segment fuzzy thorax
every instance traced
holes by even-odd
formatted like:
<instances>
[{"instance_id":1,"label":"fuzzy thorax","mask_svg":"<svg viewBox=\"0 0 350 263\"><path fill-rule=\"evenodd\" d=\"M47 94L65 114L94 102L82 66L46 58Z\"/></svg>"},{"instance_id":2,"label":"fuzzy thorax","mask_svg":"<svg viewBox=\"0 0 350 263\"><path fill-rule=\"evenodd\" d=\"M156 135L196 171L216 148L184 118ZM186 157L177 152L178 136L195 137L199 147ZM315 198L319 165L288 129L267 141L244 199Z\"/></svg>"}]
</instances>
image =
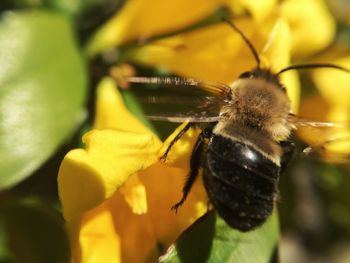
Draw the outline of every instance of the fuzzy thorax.
<instances>
[{"instance_id":1,"label":"fuzzy thorax","mask_svg":"<svg viewBox=\"0 0 350 263\"><path fill-rule=\"evenodd\" d=\"M231 102L223 107L221 114L234 123L266 133L273 139L277 141L283 140L287 138L291 132L291 128L288 122L288 115L290 111L290 101L285 91L263 79L258 78L256 79L237 79L232 85L232 98Z\"/></svg>"}]
</instances>

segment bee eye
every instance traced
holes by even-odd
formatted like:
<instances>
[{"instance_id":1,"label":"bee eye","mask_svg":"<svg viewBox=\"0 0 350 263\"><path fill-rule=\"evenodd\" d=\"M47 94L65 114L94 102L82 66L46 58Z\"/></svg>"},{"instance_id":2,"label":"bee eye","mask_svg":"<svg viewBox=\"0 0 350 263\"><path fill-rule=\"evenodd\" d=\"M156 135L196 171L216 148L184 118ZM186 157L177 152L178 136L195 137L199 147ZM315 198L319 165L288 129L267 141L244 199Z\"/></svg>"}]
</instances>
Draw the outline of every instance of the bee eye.
<instances>
[{"instance_id":1,"label":"bee eye","mask_svg":"<svg viewBox=\"0 0 350 263\"><path fill-rule=\"evenodd\" d=\"M251 72L246 72L242 73L239 77L241 79L249 78L253 75L252 74Z\"/></svg>"}]
</instances>

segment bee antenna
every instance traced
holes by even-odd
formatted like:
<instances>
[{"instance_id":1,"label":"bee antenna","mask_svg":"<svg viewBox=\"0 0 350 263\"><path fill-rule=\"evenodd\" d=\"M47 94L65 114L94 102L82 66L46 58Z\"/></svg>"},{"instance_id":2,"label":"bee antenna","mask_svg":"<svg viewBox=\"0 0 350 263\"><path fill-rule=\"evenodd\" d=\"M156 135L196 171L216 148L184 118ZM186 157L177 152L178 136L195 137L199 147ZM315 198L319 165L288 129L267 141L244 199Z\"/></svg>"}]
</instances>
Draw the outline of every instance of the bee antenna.
<instances>
[{"instance_id":1,"label":"bee antenna","mask_svg":"<svg viewBox=\"0 0 350 263\"><path fill-rule=\"evenodd\" d=\"M332 68L337 69L350 73L350 70L341 66L333 64L325 63L318 63L316 64L310 64L294 65L287 67L281 70L277 73L277 75L281 75L280 74L290 70L308 69L315 68Z\"/></svg>"},{"instance_id":2,"label":"bee antenna","mask_svg":"<svg viewBox=\"0 0 350 263\"><path fill-rule=\"evenodd\" d=\"M260 68L260 60L257 52L255 48L249 40L239 28L230 20L226 18L221 19L228 24L232 28L241 36L250 49L253 54L257 64L257 68Z\"/></svg>"}]
</instances>

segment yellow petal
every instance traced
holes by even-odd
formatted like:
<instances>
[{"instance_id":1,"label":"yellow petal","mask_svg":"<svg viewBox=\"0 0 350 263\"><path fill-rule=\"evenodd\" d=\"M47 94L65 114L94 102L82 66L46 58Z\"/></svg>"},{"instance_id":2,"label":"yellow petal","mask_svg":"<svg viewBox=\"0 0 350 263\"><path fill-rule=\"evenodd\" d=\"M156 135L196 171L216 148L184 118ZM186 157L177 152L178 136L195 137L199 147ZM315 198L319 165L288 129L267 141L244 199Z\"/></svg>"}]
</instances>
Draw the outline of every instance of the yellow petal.
<instances>
[{"instance_id":1,"label":"yellow petal","mask_svg":"<svg viewBox=\"0 0 350 263\"><path fill-rule=\"evenodd\" d=\"M329 110L329 106L325 100L321 96L317 95L312 95L314 96L309 96L301 100L300 111L300 116L302 116L307 119L321 121L327 121L326 115Z\"/></svg>"},{"instance_id":2,"label":"yellow petal","mask_svg":"<svg viewBox=\"0 0 350 263\"><path fill-rule=\"evenodd\" d=\"M272 30L270 31L268 39L263 49L262 54L262 58L264 58L268 61L271 68L273 72L277 72L290 65L291 47L291 39L289 27L288 23L282 18L280 18L275 21L273 18L272 26ZM300 87L297 72L293 71L289 71L281 74L281 81L285 86L287 90L288 95L291 100L292 105L292 110L295 114L298 111L300 94Z\"/></svg>"},{"instance_id":3,"label":"yellow petal","mask_svg":"<svg viewBox=\"0 0 350 263\"><path fill-rule=\"evenodd\" d=\"M266 57L266 58L270 65L270 67L273 72L277 72L290 64L290 53L291 45L290 41L291 41L289 26L287 22L283 18L276 19L278 20L273 19L271 29L269 33L268 39L262 51L262 56Z\"/></svg>"},{"instance_id":4,"label":"yellow petal","mask_svg":"<svg viewBox=\"0 0 350 263\"><path fill-rule=\"evenodd\" d=\"M93 126L96 129L114 129L122 131L138 132L142 132L146 133L150 131L128 111L124 105L122 98L116 87L115 82L112 78L104 78L99 85L97 91L97 96L95 118Z\"/></svg>"},{"instance_id":5,"label":"yellow petal","mask_svg":"<svg viewBox=\"0 0 350 263\"><path fill-rule=\"evenodd\" d=\"M116 88L114 82L111 78L105 78L98 87L96 110L96 117L94 125L95 129L106 129L104 130L95 130L86 134L83 138L87 150L81 149L77 149L69 152L65 157L61 165L58 178L59 182L59 192L63 207L65 217L70 218L94 207L113 194L116 189L124 183L129 176L140 170L145 168L158 160L157 156L162 144L156 136L155 136L134 117L129 113L123 104L121 97Z\"/></svg>"},{"instance_id":6,"label":"yellow petal","mask_svg":"<svg viewBox=\"0 0 350 263\"><path fill-rule=\"evenodd\" d=\"M154 230L154 226L152 220L150 220L149 213L140 215L133 213L129 206L125 201L124 197L118 191L110 199L106 201L109 209L113 216L114 226L121 242L121 248L122 262L129 263L156 262L158 253L157 239Z\"/></svg>"},{"instance_id":7,"label":"yellow petal","mask_svg":"<svg viewBox=\"0 0 350 263\"><path fill-rule=\"evenodd\" d=\"M335 34L335 23L330 13L324 0L287 0L282 2L281 9L281 15L289 22L292 36L292 54L295 56L308 56L319 51L329 45L333 39Z\"/></svg>"},{"instance_id":8,"label":"yellow petal","mask_svg":"<svg viewBox=\"0 0 350 263\"><path fill-rule=\"evenodd\" d=\"M145 187L140 180L137 174L133 174L135 175L130 176L128 180L125 183L120 189L120 191L124 196L125 200L128 204L134 213L139 215L144 214L147 212L147 202L146 189Z\"/></svg>"},{"instance_id":9,"label":"yellow petal","mask_svg":"<svg viewBox=\"0 0 350 263\"><path fill-rule=\"evenodd\" d=\"M68 229L70 237L74 263L85 262L90 262L99 256L101 260L96 262L115 262L109 260L115 255L115 259L122 258L121 262L155 262L159 254L158 245L166 247L173 243L177 237L197 219L207 211L207 197L200 178L195 183L186 201L177 213L169 209L181 198L183 183L187 172L181 169L167 166L158 162L139 173L139 179L144 186L148 193L147 204L149 208L146 214L135 214L130 208L120 191L115 192L112 197L93 209L84 213L82 217L68 221ZM102 248L111 249L106 251Z\"/></svg>"},{"instance_id":10,"label":"yellow petal","mask_svg":"<svg viewBox=\"0 0 350 263\"><path fill-rule=\"evenodd\" d=\"M282 83L284 84L287 90L288 97L290 98L291 102L291 108L292 112L296 114L297 113L299 112L300 94L300 85L299 76L297 72L295 71L288 71L290 72L285 72L281 78Z\"/></svg>"},{"instance_id":11,"label":"yellow petal","mask_svg":"<svg viewBox=\"0 0 350 263\"><path fill-rule=\"evenodd\" d=\"M132 54L132 58L141 63L153 66L161 67L177 74L201 79L229 83L236 79L242 72L252 69L255 65L255 61L251 52L240 36L227 25L222 23L191 32L156 41L138 49ZM242 19L235 22L240 29L244 32L254 45L258 51L263 48L262 55L275 72L289 65L290 57L290 36L288 24L282 19L276 20L272 17L265 26L255 31L256 25L252 20ZM299 101L300 88L298 82L298 75L294 72L286 72L281 77L283 82L287 88L288 94L291 98L293 111L297 112Z\"/></svg>"},{"instance_id":12,"label":"yellow petal","mask_svg":"<svg viewBox=\"0 0 350 263\"><path fill-rule=\"evenodd\" d=\"M251 13L253 18L258 21L263 21L269 13L271 13L274 7L276 6L277 2L276 0L262 0L258 1L250 0L239 0L240 4Z\"/></svg>"},{"instance_id":13,"label":"yellow petal","mask_svg":"<svg viewBox=\"0 0 350 263\"><path fill-rule=\"evenodd\" d=\"M164 68L179 75L188 76L204 80L209 80L230 83L234 80L244 71L249 70L256 65L254 58L249 49L240 36L229 26L224 23L219 23L210 26L156 41L135 50L130 55L132 59L140 63ZM235 22L238 26L252 42L259 52L265 40L260 32L262 28L256 26L252 20L246 19L240 19Z\"/></svg>"},{"instance_id":14,"label":"yellow petal","mask_svg":"<svg viewBox=\"0 0 350 263\"><path fill-rule=\"evenodd\" d=\"M181 139L174 144L169 153L166 160L166 164L169 165L187 170L189 170L189 162L191 154L193 148L197 138L201 131L199 128L190 128L181 138ZM178 127L165 141L160 152L159 157L160 159L164 154L167 149L168 149L169 145L180 131L182 130L187 123L184 123Z\"/></svg>"},{"instance_id":15,"label":"yellow petal","mask_svg":"<svg viewBox=\"0 0 350 263\"><path fill-rule=\"evenodd\" d=\"M189 166L191 154L198 135L202 131L198 128L191 128L174 144L167 157L165 164L158 163L141 172L139 177L147 189L148 195L148 211L154 225L156 235L158 240L163 246L168 247L182 232L207 211L207 206L208 198L202 182L201 173L198 177L188 197L177 213L170 211L170 208L180 200L182 196L182 190L189 171ZM164 143L159 156L161 158L171 142L174 138L183 128L188 123L183 123L168 137Z\"/></svg>"},{"instance_id":16,"label":"yellow petal","mask_svg":"<svg viewBox=\"0 0 350 263\"><path fill-rule=\"evenodd\" d=\"M318 69L313 71L312 77L318 89L323 97L330 105L329 120L336 121L349 121L350 119L349 115L350 105L350 74L339 70L331 69ZM350 56L348 56L331 62L331 63L345 67L350 69Z\"/></svg>"},{"instance_id":17,"label":"yellow petal","mask_svg":"<svg viewBox=\"0 0 350 263\"><path fill-rule=\"evenodd\" d=\"M171 167L161 163L154 164L139 174L140 179L147 189L148 211L149 218L152 223L154 231L158 241L162 246L167 247L187 228L197 219L207 211L207 206L208 198L204 189L201 176L198 177L188 197L184 203L179 209L177 213L171 210L171 207L181 199L182 195L182 189L188 173L188 170Z\"/></svg>"},{"instance_id":18,"label":"yellow petal","mask_svg":"<svg viewBox=\"0 0 350 263\"><path fill-rule=\"evenodd\" d=\"M122 262L121 253L121 248L120 239L115 229L112 215L106 204L103 204L87 213L81 218L80 217L68 222L67 227L70 237L72 257L72 262L77 263L85 263L106 262L117 263Z\"/></svg>"},{"instance_id":19,"label":"yellow petal","mask_svg":"<svg viewBox=\"0 0 350 263\"><path fill-rule=\"evenodd\" d=\"M130 0L125 3L123 8L96 33L91 40L87 49L88 54L92 55L134 39L145 39L157 35L174 31L191 25L214 13L219 7L230 2L227 0L208 0L204 1L198 0L179 0L175 1L165 0Z\"/></svg>"},{"instance_id":20,"label":"yellow petal","mask_svg":"<svg viewBox=\"0 0 350 263\"><path fill-rule=\"evenodd\" d=\"M349 110L350 112L350 74L334 69L317 69L312 72L312 77L316 85L322 96L322 100L315 100L308 103L312 106L307 107L306 103L304 103L305 112L312 118L323 121L328 121L341 123L350 121ZM332 162L332 157L337 158L337 153L344 154L350 154L349 141L350 143L350 131L347 127L340 128L334 127L336 128L320 129L310 129L300 133L303 139L312 145L312 144L323 146L320 150L324 151L323 155ZM334 64L349 68L350 66L350 56L330 62ZM319 105L315 104L317 101ZM323 100L323 106L321 103Z\"/></svg>"},{"instance_id":21,"label":"yellow petal","mask_svg":"<svg viewBox=\"0 0 350 263\"><path fill-rule=\"evenodd\" d=\"M65 218L68 219L78 215L96 206L109 197L125 182L130 175L145 168L158 161L157 156L161 146L160 141L156 137L149 133L137 133L123 132L112 130L95 130L86 134L83 138L87 150L81 149L71 150L65 157L60 167L58 179L59 187L59 192Z\"/></svg>"}]
</instances>

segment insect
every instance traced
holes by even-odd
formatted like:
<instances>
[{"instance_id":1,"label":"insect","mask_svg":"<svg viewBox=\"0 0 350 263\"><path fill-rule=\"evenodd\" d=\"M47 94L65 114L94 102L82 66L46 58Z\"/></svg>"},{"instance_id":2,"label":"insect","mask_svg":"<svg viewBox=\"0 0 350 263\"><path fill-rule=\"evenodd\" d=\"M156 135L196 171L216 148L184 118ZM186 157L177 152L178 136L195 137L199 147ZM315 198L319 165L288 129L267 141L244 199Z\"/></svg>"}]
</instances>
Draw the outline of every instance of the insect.
<instances>
[{"instance_id":1,"label":"insect","mask_svg":"<svg viewBox=\"0 0 350 263\"><path fill-rule=\"evenodd\" d=\"M136 77L130 77L128 81L132 83L148 83L180 86L188 86L208 92L210 95L201 100L195 100L191 102L193 108L201 109L196 114L192 110L172 114L160 113L148 117L154 120L164 120L172 122L188 122L170 144L162 159L166 160L168 154L175 143L193 126L198 125L203 127L193 149L190 160L190 170L186 181L183 187L182 199L171 208L176 211L185 201L199 173L199 169L203 167L203 181L211 203L221 217L233 228L243 232L251 230L263 224L271 214L279 194L278 189L278 181L294 149L294 144L288 138L294 129L305 127L321 128L332 127L333 123L315 122L302 119L291 113L290 102L286 90L279 77L281 73L291 70L321 67L338 69L349 72L346 68L331 64L312 64L296 65L285 68L276 73L260 66L260 60L257 52L254 47L244 34L229 20L225 20L242 38L251 51L258 65L253 69L243 73L230 85L184 78ZM153 97L155 102L161 98Z\"/></svg>"}]
</instances>

